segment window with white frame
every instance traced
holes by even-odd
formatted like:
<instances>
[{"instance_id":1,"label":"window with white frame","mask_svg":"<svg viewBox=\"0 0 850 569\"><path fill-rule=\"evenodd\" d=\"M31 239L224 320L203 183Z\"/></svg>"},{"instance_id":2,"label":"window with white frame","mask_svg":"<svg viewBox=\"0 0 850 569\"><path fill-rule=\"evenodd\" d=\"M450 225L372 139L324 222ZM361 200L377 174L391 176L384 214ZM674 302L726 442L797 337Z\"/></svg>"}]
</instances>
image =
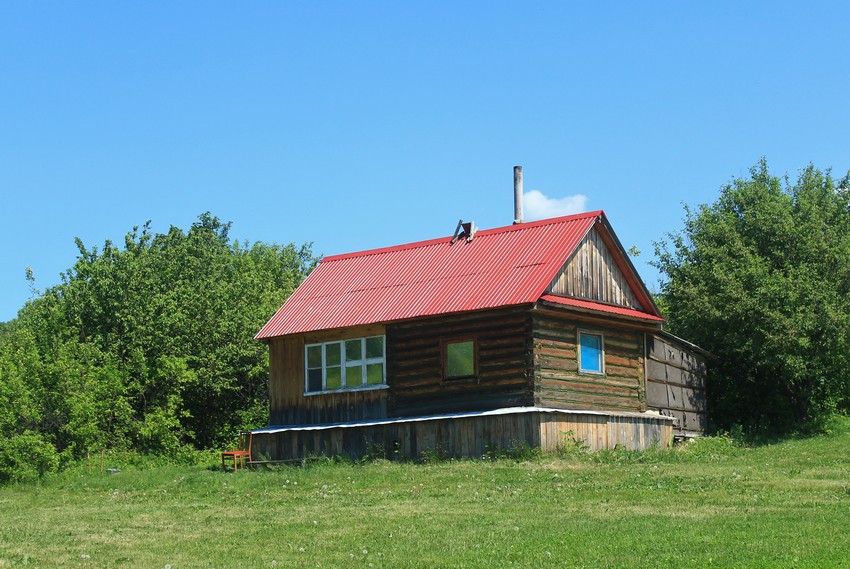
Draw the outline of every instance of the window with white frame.
<instances>
[{"instance_id":1,"label":"window with white frame","mask_svg":"<svg viewBox=\"0 0 850 569\"><path fill-rule=\"evenodd\" d=\"M604 350L603 335L580 331L579 334L579 371L583 373L600 374L604 374Z\"/></svg>"},{"instance_id":2,"label":"window with white frame","mask_svg":"<svg viewBox=\"0 0 850 569\"><path fill-rule=\"evenodd\" d=\"M374 336L305 345L305 393L312 393L330 391L372 388L386 384L385 361L385 336Z\"/></svg>"}]
</instances>

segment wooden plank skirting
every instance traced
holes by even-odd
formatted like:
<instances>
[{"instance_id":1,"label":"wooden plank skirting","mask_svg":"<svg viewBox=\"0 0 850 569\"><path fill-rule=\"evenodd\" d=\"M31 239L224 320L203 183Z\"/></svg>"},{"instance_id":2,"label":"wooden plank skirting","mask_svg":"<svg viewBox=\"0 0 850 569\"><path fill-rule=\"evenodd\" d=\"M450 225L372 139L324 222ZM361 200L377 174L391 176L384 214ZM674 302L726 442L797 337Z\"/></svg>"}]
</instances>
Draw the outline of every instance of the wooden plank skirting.
<instances>
[{"instance_id":1,"label":"wooden plank skirting","mask_svg":"<svg viewBox=\"0 0 850 569\"><path fill-rule=\"evenodd\" d=\"M630 450L641 450L656 445L665 448L671 443L673 432L673 419L655 414L626 413L554 409L539 407L516 407L488 411L403 418L310 426L270 427L253 431L253 460L257 462L293 461L318 456L340 456L357 459L367 456L382 456L392 459L418 459L429 454L449 458L476 458L491 452L526 446L553 452L563 445L571 446L579 441L592 450L611 449L620 446Z\"/></svg>"}]
</instances>

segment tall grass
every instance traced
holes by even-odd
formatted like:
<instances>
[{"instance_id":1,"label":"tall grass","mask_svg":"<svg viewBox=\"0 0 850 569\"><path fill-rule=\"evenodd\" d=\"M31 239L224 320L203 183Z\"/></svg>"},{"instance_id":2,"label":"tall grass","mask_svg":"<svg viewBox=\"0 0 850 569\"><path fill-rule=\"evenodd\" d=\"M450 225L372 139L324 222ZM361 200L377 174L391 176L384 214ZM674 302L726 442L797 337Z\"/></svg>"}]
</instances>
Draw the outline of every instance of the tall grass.
<instances>
[{"instance_id":1,"label":"tall grass","mask_svg":"<svg viewBox=\"0 0 850 569\"><path fill-rule=\"evenodd\" d=\"M850 421L840 420L831 434L751 447L729 438L707 438L672 450L584 452L573 446L558 455L523 454L518 458L412 464L377 461L360 464L328 461L257 471L223 472L214 455L200 466L155 466L130 461L106 463L121 469L117 475L88 470L86 465L40 482L0 487L0 566L155 567L503 567L514 566L645 567L717 566L724 567L846 567L850 556Z\"/></svg>"}]
</instances>

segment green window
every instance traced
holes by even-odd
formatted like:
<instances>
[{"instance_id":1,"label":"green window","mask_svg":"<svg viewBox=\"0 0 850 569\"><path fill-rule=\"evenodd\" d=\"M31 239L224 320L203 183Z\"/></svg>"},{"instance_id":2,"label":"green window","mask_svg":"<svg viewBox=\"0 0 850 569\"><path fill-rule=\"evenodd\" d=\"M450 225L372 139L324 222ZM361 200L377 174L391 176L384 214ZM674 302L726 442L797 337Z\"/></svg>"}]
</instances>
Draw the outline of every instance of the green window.
<instances>
[{"instance_id":1,"label":"green window","mask_svg":"<svg viewBox=\"0 0 850 569\"><path fill-rule=\"evenodd\" d=\"M386 384L385 343L384 335L306 345L305 350L306 369L305 392L312 393L363 388Z\"/></svg>"},{"instance_id":2,"label":"green window","mask_svg":"<svg viewBox=\"0 0 850 569\"><path fill-rule=\"evenodd\" d=\"M460 339L458 340L450 340L443 343L443 361L444 379L453 379L474 377L477 376L477 349L476 342L472 339Z\"/></svg>"}]
</instances>

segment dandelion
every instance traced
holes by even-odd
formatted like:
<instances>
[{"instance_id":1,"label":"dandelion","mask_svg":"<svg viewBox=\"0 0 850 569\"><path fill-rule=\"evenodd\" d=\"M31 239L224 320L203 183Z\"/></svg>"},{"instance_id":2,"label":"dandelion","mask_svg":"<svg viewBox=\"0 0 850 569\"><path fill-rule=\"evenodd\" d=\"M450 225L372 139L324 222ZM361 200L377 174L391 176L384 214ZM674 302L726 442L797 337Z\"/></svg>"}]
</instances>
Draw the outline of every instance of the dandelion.
<instances>
[{"instance_id":1,"label":"dandelion","mask_svg":"<svg viewBox=\"0 0 850 569\"><path fill-rule=\"evenodd\" d=\"M368 554L368 550L367 549L363 549L362 552L363 555L367 555Z\"/></svg>"},{"instance_id":2,"label":"dandelion","mask_svg":"<svg viewBox=\"0 0 850 569\"><path fill-rule=\"evenodd\" d=\"M305 551L305 548L303 547L299 547L299 552L303 552L302 553Z\"/></svg>"},{"instance_id":3,"label":"dandelion","mask_svg":"<svg viewBox=\"0 0 850 569\"><path fill-rule=\"evenodd\" d=\"M79 556L83 559L90 559L90 555L88 554L82 554Z\"/></svg>"}]
</instances>

